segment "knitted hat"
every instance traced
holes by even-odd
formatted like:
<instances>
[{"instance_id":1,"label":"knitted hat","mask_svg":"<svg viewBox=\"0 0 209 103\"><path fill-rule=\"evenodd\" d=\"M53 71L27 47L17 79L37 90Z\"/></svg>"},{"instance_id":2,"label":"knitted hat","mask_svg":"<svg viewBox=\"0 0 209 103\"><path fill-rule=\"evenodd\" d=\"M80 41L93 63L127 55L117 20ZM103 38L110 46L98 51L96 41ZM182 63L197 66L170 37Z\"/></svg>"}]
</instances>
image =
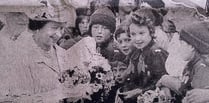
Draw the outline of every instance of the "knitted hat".
<instances>
[{"instance_id":1,"label":"knitted hat","mask_svg":"<svg viewBox=\"0 0 209 103\"><path fill-rule=\"evenodd\" d=\"M197 22L195 23L190 25L181 30L180 34L180 38L185 41L189 44L193 46L200 54L209 54L209 22Z\"/></svg>"},{"instance_id":2,"label":"knitted hat","mask_svg":"<svg viewBox=\"0 0 209 103\"><path fill-rule=\"evenodd\" d=\"M115 16L111 10L109 8L105 7L104 8L100 8L98 9L91 15L90 20L90 29L92 25L95 24L99 24L104 25L108 27L113 34L114 32L116 27L116 23Z\"/></svg>"}]
</instances>

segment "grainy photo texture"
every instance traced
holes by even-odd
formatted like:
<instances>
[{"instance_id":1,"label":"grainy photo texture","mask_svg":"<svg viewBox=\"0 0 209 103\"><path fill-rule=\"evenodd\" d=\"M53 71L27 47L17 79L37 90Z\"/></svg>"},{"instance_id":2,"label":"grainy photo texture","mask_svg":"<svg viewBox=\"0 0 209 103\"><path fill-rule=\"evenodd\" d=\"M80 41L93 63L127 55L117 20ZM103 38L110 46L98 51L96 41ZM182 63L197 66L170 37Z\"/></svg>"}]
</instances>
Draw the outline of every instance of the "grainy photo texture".
<instances>
[{"instance_id":1,"label":"grainy photo texture","mask_svg":"<svg viewBox=\"0 0 209 103\"><path fill-rule=\"evenodd\" d=\"M209 103L209 10L209 0L0 0L0 103Z\"/></svg>"}]
</instances>

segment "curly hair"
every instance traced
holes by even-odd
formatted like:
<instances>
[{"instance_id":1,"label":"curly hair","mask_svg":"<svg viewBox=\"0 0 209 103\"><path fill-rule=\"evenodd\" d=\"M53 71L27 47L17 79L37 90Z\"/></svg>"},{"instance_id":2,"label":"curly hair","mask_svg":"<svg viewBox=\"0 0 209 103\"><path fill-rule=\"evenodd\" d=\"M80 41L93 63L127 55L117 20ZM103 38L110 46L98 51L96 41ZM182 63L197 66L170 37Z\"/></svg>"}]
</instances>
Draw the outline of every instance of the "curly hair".
<instances>
[{"instance_id":1,"label":"curly hair","mask_svg":"<svg viewBox=\"0 0 209 103\"><path fill-rule=\"evenodd\" d=\"M154 35L153 35L155 32L154 24L152 22L149 18L145 17L137 17L137 19L135 18L131 18L131 24L136 24L138 26L147 26L148 29L151 36L152 37L154 38Z\"/></svg>"}]
</instances>

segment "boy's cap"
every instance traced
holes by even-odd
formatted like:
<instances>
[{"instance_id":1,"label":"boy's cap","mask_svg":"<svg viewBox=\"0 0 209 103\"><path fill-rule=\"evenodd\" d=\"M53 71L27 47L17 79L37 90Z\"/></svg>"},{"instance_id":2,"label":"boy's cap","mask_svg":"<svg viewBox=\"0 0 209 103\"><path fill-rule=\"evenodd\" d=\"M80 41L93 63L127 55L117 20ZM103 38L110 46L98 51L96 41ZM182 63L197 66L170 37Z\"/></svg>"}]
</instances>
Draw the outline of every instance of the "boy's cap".
<instances>
[{"instance_id":1,"label":"boy's cap","mask_svg":"<svg viewBox=\"0 0 209 103\"><path fill-rule=\"evenodd\" d=\"M95 24L99 24L107 26L109 29L110 27L111 32L114 33L116 26L116 22L114 13L108 8L107 7L101 8L98 9L91 15L90 20L90 29L92 25Z\"/></svg>"},{"instance_id":2,"label":"boy's cap","mask_svg":"<svg viewBox=\"0 0 209 103\"><path fill-rule=\"evenodd\" d=\"M48 21L63 22L67 22L70 27L74 27L75 26L76 14L75 9L73 7L67 6L62 6L50 7L42 6L44 7L34 8L35 9L28 11L30 12L26 12L26 13L30 19L42 21Z\"/></svg>"},{"instance_id":3,"label":"boy's cap","mask_svg":"<svg viewBox=\"0 0 209 103\"><path fill-rule=\"evenodd\" d=\"M185 41L191 45L201 54L209 54L209 22L195 22L197 23L192 23L192 24L182 29L180 33L180 38Z\"/></svg>"}]
</instances>

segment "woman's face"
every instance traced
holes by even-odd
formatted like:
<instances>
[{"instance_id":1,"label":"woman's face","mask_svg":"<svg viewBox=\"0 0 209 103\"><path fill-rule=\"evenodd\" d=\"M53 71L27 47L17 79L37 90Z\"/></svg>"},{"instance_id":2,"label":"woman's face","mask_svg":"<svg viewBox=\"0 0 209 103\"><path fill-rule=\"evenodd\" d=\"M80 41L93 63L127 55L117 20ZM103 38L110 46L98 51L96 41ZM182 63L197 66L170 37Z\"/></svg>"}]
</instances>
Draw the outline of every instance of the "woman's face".
<instances>
[{"instance_id":1,"label":"woman's face","mask_svg":"<svg viewBox=\"0 0 209 103\"><path fill-rule=\"evenodd\" d=\"M43 45L47 46L51 46L55 43L57 42L64 32L64 23L60 23L51 21L47 23L44 27L39 30L39 36L41 37L39 37L41 41L42 44L43 42Z\"/></svg>"},{"instance_id":2,"label":"woman's face","mask_svg":"<svg viewBox=\"0 0 209 103\"><path fill-rule=\"evenodd\" d=\"M123 54L128 55L130 52L131 54L132 49L130 48L132 47L131 43L131 39L128 35L127 33L122 33L118 36L117 40L118 44L118 46L120 50Z\"/></svg>"},{"instance_id":3,"label":"woman's face","mask_svg":"<svg viewBox=\"0 0 209 103\"><path fill-rule=\"evenodd\" d=\"M79 29L79 30L81 34L82 35L88 31L89 27L89 18L90 17L86 16L83 18L82 19L79 23L78 25Z\"/></svg>"}]
</instances>

